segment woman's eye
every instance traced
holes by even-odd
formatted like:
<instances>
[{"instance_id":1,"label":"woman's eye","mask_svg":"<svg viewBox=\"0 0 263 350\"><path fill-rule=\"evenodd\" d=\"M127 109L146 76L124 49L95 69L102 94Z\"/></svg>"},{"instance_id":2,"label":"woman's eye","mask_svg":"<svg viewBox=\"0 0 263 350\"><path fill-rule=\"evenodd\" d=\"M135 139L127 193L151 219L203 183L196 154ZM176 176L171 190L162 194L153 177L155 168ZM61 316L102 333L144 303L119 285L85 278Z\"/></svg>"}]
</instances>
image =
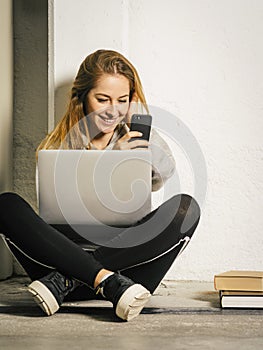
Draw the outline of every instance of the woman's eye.
<instances>
[{"instance_id":1,"label":"woman's eye","mask_svg":"<svg viewBox=\"0 0 263 350\"><path fill-rule=\"evenodd\" d=\"M97 102L103 103L109 101L106 99L98 99L100 98L96 99L99 101Z\"/></svg>"},{"instance_id":2,"label":"woman's eye","mask_svg":"<svg viewBox=\"0 0 263 350\"><path fill-rule=\"evenodd\" d=\"M119 103L126 103L128 101L126 100L119 100Z\"/></svg>"}]
</instances>

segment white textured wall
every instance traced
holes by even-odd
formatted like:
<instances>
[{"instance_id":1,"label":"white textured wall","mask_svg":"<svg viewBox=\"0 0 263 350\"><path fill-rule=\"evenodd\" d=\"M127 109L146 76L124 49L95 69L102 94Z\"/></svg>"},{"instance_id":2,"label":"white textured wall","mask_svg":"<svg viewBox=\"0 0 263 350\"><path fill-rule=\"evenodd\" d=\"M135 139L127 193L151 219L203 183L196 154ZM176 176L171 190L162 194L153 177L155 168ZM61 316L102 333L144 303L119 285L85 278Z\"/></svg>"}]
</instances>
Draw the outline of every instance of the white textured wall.
<instances>
[{"instance_id":1,"label":"white textured wall","mask_svg":"<svg viewBox=\"0 0 263 350\"><path fill-rule=\"evenodd\" d=\"M65 110L65 105L67 101L67 95L71 87L72 80L74 78L81 63L89 53L99 48L114 48L121 51L122 45L123 7L122 0L113 0L109 1L105 0L92 1L80 0L75 1L67 0L56 0L53 5L54 17L54 33L53 37L54 49L54 73L55 95L55 122L60 119Z\"/></svg>"},{"instance_id":2,"label":"white textured wall","mask_svg":"<svg viewBox=\"0 0 263 350\"><path fill-rule=\"evenodd\" d=\"M98 48L111 48L119 50L128 56L139 70L149 104L162 108L174 114L187 125L197 140L205 157L208 176L208 187L206 200L202 212L202 218L195 236L184 254L178 258L166 277L180 279L211 280L215 273L229 269L252 269L263 270L263 257L262 253L263 239L262 230L263 224L262 205L263 183L262 177L263 77L262 65L263 55L262 35L263 31L263 2L259 0L228 0L214 1L208 0L164 1L138 0L100 0L95 2L82 0L56 0L54 6L54 22L55 26L54 45L55 56L54 75L56 94L56 116L58 120L64 108L63 92L67 90L70 82L74 77L81 61L90 52ZM191 181L191 165L178 149L176 156L182 192L194 193ZM171 194L173 184L170 181ZM175 121L174 128L179 127Z\"/></svg>"}]
</instances>

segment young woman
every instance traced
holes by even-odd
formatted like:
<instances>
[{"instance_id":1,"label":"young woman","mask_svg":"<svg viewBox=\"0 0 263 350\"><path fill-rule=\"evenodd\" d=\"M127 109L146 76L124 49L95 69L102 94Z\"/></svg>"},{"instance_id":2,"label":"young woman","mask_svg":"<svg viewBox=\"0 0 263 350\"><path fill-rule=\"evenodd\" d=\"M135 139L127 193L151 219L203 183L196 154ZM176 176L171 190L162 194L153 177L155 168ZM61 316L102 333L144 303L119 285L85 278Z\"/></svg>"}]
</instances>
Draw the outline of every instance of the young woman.
<instances>
[{"instance_id":1,"label":"young woman","mask_svg":"<svg viewBox=\"0 0 263 350\"><path fill-rule=\"evenodd\" d=\"M32 281L28 288L46 315L53 315L65 300L105 298L112 302L116 315L123 320L130 320L138 315L178 255L190 240L198 224L200 217L200 210L198 204L191 196L184 194L174 196L155 210L130 227L126 228L114 238L111 243L99 246L95 244L92 251L86 251L78 244L41 219L29 205L21 197L14 193L1 193L0 198L0 229L14 255L25 269ZM152 130L149 142L141 139L139 132L129 130L129 124L134 105L141 104L147 112L147 107L138 73L131 63L123 55L111 50L99 50L87 56L81 65L72 87L71 95L66 114L54 130L41 143L37 151L44 149L105 149L124 150L148 147L152 150L152 191L158 190L174 172L175 162L168 146L156 131ZM125 241L131 237L139 237L147 234L151 238L142 243L125 246ZM123 242L119 245L114 246L114 240Z\"/></svg>"}]
</instances>

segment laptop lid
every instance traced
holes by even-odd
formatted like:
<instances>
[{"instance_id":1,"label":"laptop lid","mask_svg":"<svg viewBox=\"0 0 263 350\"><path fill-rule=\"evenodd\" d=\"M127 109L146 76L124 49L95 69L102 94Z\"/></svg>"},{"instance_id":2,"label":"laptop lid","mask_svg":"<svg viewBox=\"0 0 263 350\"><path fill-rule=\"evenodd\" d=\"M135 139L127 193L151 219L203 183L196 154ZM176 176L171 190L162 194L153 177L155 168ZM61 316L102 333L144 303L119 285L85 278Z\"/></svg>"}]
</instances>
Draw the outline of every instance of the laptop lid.
<instances>
[{"instance_id":1,"label":"laptop lid","mask_svg":"<svg viewBox=\"0 0 263 350\"><path fill-rule=\"evenodd\" d=\"M140 219L151 211L151 155L149 150L129 150L125 151L107 150L40 150L38 156L39 207L39 214L45 221L51 224L75 224L79 225L94 224L125 226L129 225Z\"/></svg>"}]
</instances>

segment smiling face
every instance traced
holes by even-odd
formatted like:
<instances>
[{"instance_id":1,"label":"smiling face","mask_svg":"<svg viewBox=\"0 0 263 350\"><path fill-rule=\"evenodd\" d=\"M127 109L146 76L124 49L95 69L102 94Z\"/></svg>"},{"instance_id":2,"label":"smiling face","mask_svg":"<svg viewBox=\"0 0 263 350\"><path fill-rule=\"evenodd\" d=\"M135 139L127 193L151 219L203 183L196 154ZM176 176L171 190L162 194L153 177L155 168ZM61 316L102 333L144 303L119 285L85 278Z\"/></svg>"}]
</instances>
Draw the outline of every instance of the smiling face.
<instances>
[{"instance_id":1,"label":"smiling face","mask_svg":"<svg viewBox=\"0 0 263 350\"><path fill-rule=\"evenodd\" d=\"M89 91L86 99L87 111L90 116L89 121L94 135L94 132L98 134L101 133L107 134L112 133L121 120L123 120L128 111L129 105L129 95L130 91L129 80L125 76L118 74L110 75L112 74L103 74L94 88Z\"/></svg>"}]
</instances>

